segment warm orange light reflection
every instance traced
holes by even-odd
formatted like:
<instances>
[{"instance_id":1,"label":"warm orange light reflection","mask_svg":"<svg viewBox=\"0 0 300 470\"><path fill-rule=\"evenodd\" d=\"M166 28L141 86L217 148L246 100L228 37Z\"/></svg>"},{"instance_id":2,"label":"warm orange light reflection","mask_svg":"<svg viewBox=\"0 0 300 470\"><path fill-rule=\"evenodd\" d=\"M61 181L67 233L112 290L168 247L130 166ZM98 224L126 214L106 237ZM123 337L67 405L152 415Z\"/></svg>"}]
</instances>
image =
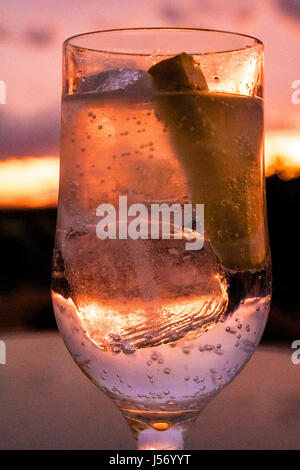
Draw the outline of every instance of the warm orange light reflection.
<instances>
[{"instance_id":1,"label":"warm orange light reflection","mask_svg":"<svg viewBox=\"0 0 300 470\"><path fill-rule=\"evenodd\" d=\"M68 308L72 315L78 317L86 334L92 342L102 349L110 349L112 343L111 332L113 331L115 335L137 343L138 345L139 334L148 334L155 325L157 333L156 341L161 333L164 340L178 329L178 323L184 320L186 312L190 312L191 316L198 314L198 331L193 330L189 332L185 332L185 339L192 339L197 335L201 334L200 321L203 316L203 322L207 321L205 324L205 331L213 326L217 322L227 306L227 294L224 286L221 283L221 289L225 298L226 305L220 307L221 303L218 299L212 299L208 296L203 295L199 298L185 299L178 299L174 302L165 303L161 307L154 304L152 305L140 304L140 307L133 302L128 302L125 307L120 304L115 306L107 305L99 302L81 301L78 309L71 298L65 299L58 294L53 293L54 300L65 308ZM209 305L210 309L204 308Z\"/></svg>"},{"instance_id":2,"label":"warm orange light reflection","mask_svg":"<svg viewBox=\"0 0 300 470\"><path fill-rule=\"evenodd\" d=\"M282 179L288 179L300 177L300 131L272 131L267 134L266 139L266 145L265 149L266 153L266 175L269 176L276 173Z\"/></svg>"},{"instance_id":3,"label":"warm orange light reflection","mask_svg":"<svg viewBox=\"0 0 300 470\"><path fill-rule=\"evenodd\" d=\"M15 159L11 159L0 161L0 208L38 208L55 207L57 203L59 170L59 157L44 156L42 157L30 157ZM269 131L266 136L266 175L278 174L280 178L285 179L300 177L300 133L295 131Z\"/></svg>"},{"instance_id":4,"label":"warm orange light reflection","mask_svg":"<svg viewBox=\"0 0 300 470\"><path fill-rule=\"evenodd\" d=\"M57 157L30 157L0 161L0 207L5 208L32 208L55 207L57 203L59 168L59 161Z\"/></svg>"}]
</instances>

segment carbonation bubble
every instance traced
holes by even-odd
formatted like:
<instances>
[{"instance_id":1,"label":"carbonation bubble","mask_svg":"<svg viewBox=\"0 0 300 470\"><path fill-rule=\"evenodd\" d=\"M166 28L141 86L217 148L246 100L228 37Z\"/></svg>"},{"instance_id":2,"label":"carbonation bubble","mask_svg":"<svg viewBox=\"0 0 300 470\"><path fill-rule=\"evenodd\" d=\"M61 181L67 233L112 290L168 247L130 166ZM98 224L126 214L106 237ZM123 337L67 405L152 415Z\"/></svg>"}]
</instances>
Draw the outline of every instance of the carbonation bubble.
<instances>
[{"instance_id":1,"label":"carbonation bubble","mask_svg":"<svg viewBox=\"0 0 300 470\"><path fill-rule=\"evenodd\" d=\"M158 359L158 355L155 351L151 356L151 358L154 362L155 361Z\"/></svg>"},{"instance_id":2,"label":"carbonation bubble","mask_svg":"<svg viewBox=\"0 0 300 470\"><path fill-rule=\"evenodd\" d=\"M124 354L133 354L136 350L135 346L131 344L127 344L123 346L123 350Z\"/></svg>"},{"instance_id":3,"label":"carbonation bubble","mask_svg":"<svg viewBox=\"0 0 300 470\"><path fill-rule=\"evenodd\" d=\"M183 346L182 351L184 354L190 354L191 350L190 346Z\"/></svg>"}]
</instances>

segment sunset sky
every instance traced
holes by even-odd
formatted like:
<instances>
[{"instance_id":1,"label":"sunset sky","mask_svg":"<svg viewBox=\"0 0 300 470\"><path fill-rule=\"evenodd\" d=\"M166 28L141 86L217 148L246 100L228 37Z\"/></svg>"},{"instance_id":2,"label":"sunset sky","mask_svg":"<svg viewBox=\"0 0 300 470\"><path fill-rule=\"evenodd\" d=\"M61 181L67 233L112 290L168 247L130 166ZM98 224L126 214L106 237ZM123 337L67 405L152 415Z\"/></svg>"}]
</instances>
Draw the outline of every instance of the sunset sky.
<instances>
[{"instance_id":1,"label":"sunset sky","mask_svg":"<svg viewBox=\"0 0 300 470\"><path fill-rule=\"evenodd\" d=\"M300 126L300 105L293 104L291 99L292 91L291 85L294 80L300 80L300 0L264 0L260 2L253 0L154 0L148 1L134 0L3 0L0 3L0 54L1 60L0 79L5 82L7 89L6 105L0 105L0 159L27 156L57 156L59 145L59 128L61 81L61 57L62 43L67 37L82 32L119 27L164 26L179 26L212 28L235 31L256 36L265 43L265 79L266 121L267 131L277 132L283 130L296 134ZM296 145L300 153L300 139Z\"/></svg>"},{"instance_id":2,"label":"sunset sky","mask_svg":"<svg viewBox=\"0 0 300 470\"><path fill-rule=\"evenodd\" d=\"M300 78L300 0L265 0L258 3L254 0L179 0L153 0L149 1L131 0L13 0L0 2L0 54L1 60L0 79L5 81L7 88L7 104L0 107L1 124L0 131L0 154L2 158L21 155L57 154L58 148L60 91L61 81L61 46L64 39L79 32L116 27L156 25L165 25L214 28L232 30L257 36L265 42L266 88L266 123L268 128L300 128L300 107L291 103L291 82Z\"/></svg>"}]
</instances>

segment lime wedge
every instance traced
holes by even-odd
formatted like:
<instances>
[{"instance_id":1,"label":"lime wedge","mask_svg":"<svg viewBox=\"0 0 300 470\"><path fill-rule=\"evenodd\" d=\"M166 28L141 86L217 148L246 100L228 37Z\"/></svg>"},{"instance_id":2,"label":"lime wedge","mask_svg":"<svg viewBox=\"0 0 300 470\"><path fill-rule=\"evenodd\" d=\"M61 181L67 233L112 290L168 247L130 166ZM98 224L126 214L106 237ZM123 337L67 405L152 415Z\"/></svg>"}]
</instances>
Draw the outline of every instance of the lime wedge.
<instances>
[{"instance_id":1,"label":"lime wedge","mask_svg":"<svg viewBox=\"0 0 300 470\"><path fill-rule=\"evenodd\" d=\"M226 268L238 271L263 269L266 258L266 243L264 201L264 185L262 173L263 119L263 108L261 99L246 96L209 92L205 78L199 66L190 55L184 53L162 61L148 69L152 79L158 116L167 126L173 148L184 169L194 204L203 202L205 209L205 233L221 263Z\"/></svg>"},{"instance_id":2,"label":"lime wedge","mask_svg":"<svg viewBox=\"0 0 300 470\"><path fill-rule=\"evenodd\" d=\"M184 53L184 52L169 59L164 60L153 66L148 71L151 75L154 88L159 91L173 91L196 90L201 91L205 90L208 91L208 88L206 80L199 66L194 60L192 56Z\"/></svg>"}]
</instances>

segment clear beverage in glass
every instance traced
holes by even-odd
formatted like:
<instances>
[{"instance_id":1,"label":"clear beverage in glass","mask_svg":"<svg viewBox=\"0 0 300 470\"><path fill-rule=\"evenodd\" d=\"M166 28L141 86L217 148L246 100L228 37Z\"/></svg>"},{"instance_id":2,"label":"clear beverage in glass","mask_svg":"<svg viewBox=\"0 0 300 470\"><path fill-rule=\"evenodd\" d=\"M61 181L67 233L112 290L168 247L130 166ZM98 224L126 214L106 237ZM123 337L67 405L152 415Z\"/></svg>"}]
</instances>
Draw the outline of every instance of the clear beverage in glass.
<instances>
[{"instance_id":1,"label":"clear beverage in glass","mask_svg":"<svg viewBox=\"0 0 300 470\"><path fill-rule=\"evenodd\" d=\"M258 346L267 318L270 301L270 257L266 219L263 142L263 45L259 40L243 35L206 30L149 28L106 31L80 35L65 41L64 49L59 206L53 264L52 299L59 329L68 349L81 369L120 409L137 439L139 449L181 449L190 425L209 401L241 371ZM198 230L196 204L204 206L204 234ZM187 206L192 209L189 230L180 224ZM199 238L201 249L189 248ZM151 217L153 208L159 211L159 219ZM179 208L179 220L175 216L174 207ZM169 225L165 231L163 225L169 221Z\"/></svg>"}]
</instances>

